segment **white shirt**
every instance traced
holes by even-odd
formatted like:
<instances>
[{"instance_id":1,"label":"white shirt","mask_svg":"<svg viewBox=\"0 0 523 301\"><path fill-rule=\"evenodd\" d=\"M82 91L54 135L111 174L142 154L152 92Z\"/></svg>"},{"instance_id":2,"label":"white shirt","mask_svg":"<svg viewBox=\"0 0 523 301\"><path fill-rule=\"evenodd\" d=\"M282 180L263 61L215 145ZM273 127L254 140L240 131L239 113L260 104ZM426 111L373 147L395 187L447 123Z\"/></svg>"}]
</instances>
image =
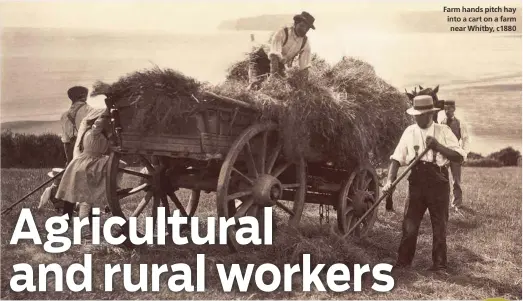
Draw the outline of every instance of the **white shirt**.
<instances>
[{"instance_id":1,"label":"white shirt","mask_svg":"<svg viewBox=\"0 0 523 301\"><path fill-rule=\"evenodd\" d=\"M435 137L438 142L449 149L456 151L464 158L466 157L466 152L461 148L457 139L448 126L434 123L427 129L421 129L416 123L406 128L393 154L389 159L398 161L402 165L407 165L415 158L416 154L414 146L419 146L418 153L419 155L426 147L426 137L429 136ZM439 152L436 155L436 164L439 166L446 166L451 162ZM425 156L421 158L422 161L433 162L434 150L429 150Z\"/></svg>"},{"instance_id":2,"label":"white shirt","mask_svg":"<svg viewBox=\"0 0 523 301\"><path fill-rule=\"evenodd\" d=\"M440 110L439 112L438 110L437 117L437 122L441 124L442 120L443 120L447 117L446 116L445 110Z\"/></svg>"},{"instance_id":3,"label":"white shirt","mask_svg":"<svg viewBox=\"0 0 523 301\"><path fill-rule=\"evenodd\" d=\"M461 134L461 138L459 141L460 147L468 154L470 151L470 145L471 139L469 134L468 129L465 123L463 123L461 118L458 118L459 122ZM444 113L442 116L438 115L438 123L446 123L447 119L447 117Z\"/></svg>"},{"instance_id":4,"label":"white shirt","mask_svg":"<svg viewBox=\"0 0 523 301\"><path fill-rule=\"evenodd\" d=\"M78 130L81 122L87 115L92 109L89 105L83 102L76 102L71 105L69 110L62 114L60 122L62 127L62 134L61 139L63 143L67 143L71 142L72 137L79 134L74 132L74 127L71 121L68 117L69 112L74 112L79 106L83 106L78 109L75 117L75 121L76 129ZM70 115L74 117L72 113Z\"/></svg>"},{"instance_id":5,"label":"white shirt","mask_svg":"<svg viewBox=\"0 0 523 301\"><path fill-rule=\"evenodd\" d=\"M290 68L291 61L299 52L303 42L303 38L296 35L294 31L294 27L288 27L288 38L284 47L285 35L284 28L277 31L272 38L270 47L269 56L272 54L276 55L280 59L282 63L288 65ZM298 59L299 69L305 69L311 67L311 48L310 43L308 38L302 52L298 55Z\"/></svg>"}]
</instances>

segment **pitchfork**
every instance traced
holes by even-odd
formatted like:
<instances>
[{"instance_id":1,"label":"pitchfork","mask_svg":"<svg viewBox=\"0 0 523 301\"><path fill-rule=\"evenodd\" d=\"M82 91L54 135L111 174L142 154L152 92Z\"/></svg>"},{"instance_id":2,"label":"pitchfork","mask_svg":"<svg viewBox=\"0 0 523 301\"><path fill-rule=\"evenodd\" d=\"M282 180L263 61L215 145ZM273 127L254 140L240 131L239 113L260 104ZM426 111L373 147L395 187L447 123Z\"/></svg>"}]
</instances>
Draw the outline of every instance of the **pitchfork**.
<instances>
[{"instance_id":1,"label":"pitchfork","mask_svg":"<svg viewBox=\"0 0 523 301\"><path fill-rule=\"evenodd\" d=\"M340 238L340 241L344 239L350 235L363 221L366 217L374 211L374 210L381 202L384 199L392 192L397 185L407 174L431 148L425 148L421 153L415 157L407 167L403 173L392 183L390 189L383 194L378 200L378 201L373 204L370 209L365 212L352 228L349 229L347 233ZM416 155L420 146L415 146Z\"/></svg>"}]
</instances>

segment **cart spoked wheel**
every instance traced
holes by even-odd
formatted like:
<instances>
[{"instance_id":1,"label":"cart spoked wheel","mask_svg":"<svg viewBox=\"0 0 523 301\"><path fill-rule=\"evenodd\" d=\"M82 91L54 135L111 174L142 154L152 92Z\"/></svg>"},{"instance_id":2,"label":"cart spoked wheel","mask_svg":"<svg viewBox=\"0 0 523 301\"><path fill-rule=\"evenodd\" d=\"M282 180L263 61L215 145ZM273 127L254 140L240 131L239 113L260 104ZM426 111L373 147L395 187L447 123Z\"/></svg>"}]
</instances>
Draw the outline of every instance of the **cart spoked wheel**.
<instances>
[{"instance_id":1,"label":"cart spoked wheel","mask_svg":"<svg viewBox=\"0 0 523 301\"><path fill-rule=\"evenodd\" d=\"M287 160L283 154L283 144L275 123L264 123L251 126L240 135L232 145L222 165L218 179L217 192L217 211L219 217L236 218L236 227L228 227L227 236L227 242L232 251L239 251L241 246L236 240L236 231L240 229L238 218L246 216L255 216L260 222L260 230L263 229L264 207L272 207L280 209L288 218L289 225L296 226L300 221L304 205L306 190L306 168L304 159L300 158L293 162ZM263 240L263 233L261 230L260 236Z\"/></svg>"},{"instance_id":2,"label":"cart spoked wheel","mask_svg":"<svg viewBox=\"0 0 523 301\"><path fill-rule=\"evenodd\" d=\"M187 207L182 204L175 194L175 188L171 186L168 174L168 169L163 165L157 165L153 166L147 158L142 157L141 160L144 167L132 168L121 168L120 163L121 153L113 152L110 156L107 169L108 176L106 184L107 196L108 204L114 216L119 216L128 221L130 217L137 217L137 231L138 236L143 236L145 232L145 217L152 216L156 235L157 231L158 211L158 207L165 207L165 217L173 215L168 200L169 198L180 212L180 216L192 216L195 212L197 208L201 191L193 191ZM121 229L128 238L129 232L129 225L127 222ZM170 230L166 228L166 233Z\"/></svg>"},{"instance_id":3,"label":"cart spoked wheel","mask_svg":"<svg viewBox=\"0 0 523 301\"><path fill-rule=\"evenodd\" d=\"M357 167L349 176L343 185L339 195L337 210L337 214L338 228L342 234L347 233L356 223L371 207L379 198L379 184L377 175L374 168L369 164L362 164ZM378 207L376 207L357 227L353 232L356 237L364 237L373 226L377 218Z\"/></svg>"}]
</instances>

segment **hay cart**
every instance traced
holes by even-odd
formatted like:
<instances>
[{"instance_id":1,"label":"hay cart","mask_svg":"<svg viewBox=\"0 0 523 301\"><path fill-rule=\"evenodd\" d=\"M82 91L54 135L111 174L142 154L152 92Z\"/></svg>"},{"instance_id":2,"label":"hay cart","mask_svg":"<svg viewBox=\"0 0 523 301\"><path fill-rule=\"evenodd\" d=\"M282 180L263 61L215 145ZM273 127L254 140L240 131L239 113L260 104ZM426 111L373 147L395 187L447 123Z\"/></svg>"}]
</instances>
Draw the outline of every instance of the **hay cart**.
<instances>
[{"instance_id":1,"label":"hay cart","mask_svg":"<svg viewBox=\"0 0 523 301\"><path fill-rule=\"evenodd\" d=\"M113 100L109 94L106 101L111 110L115 139L108 167L107 190L107 199L113 214L125 218L132 216L151 216L157 220L157 207L164 206L169 213L169 198L184 217L196 214L201 192L216 192L217 216L226 218L248 216L262 217L264 207L271 206L288 217L287 222L293 226L299 225L305 203L329 205L336 209L338 229L344 234L378 200L379 184L375 169L367 162L355 162L349 166L338 166L335 159L318 156L308 158L287 156L282 137L276 123L272 121L262 120L261 115L248 103L206 92L204 100L194 97L195 109L177 120L179 132L167 135L147 135L129 130L127 122L132 118L133 105L125 100ZM376 208L355 231L355 235L363 235L372 227L377 215ZM125 154L138 157L143 168L120 167L119 162ZM228 244L233 251L240 247L235 240L234 227L229 227ZM175 193L180 188L192 190L191 196L181 201ZM116 182L120 173L124 174L123 185Z\"/></svg>"}]
</instances>

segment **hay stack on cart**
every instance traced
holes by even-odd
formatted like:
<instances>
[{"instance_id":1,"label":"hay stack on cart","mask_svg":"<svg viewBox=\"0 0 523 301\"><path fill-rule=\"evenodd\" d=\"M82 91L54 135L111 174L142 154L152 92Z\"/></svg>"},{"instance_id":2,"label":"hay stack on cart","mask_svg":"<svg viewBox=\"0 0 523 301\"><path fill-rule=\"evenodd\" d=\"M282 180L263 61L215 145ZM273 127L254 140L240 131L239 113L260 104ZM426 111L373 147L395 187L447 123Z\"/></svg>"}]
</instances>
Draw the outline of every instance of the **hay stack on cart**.
<instances>
[{"instance_id":1,"label":"hay stack on cart","mask_svg":"<svg viewBox=\"0 0 523 301\"><path fill-rule=\"evenodd\" d=\"M214 86L200 82L175 71L156 68L127 75L112 85L97 82L92 95L106 94L106 102L112 111L116 137L108 185L108 198L113 214L125 217L140 215L152 200L152 215L155 219L158 206L169 206L169 198L183 214L192 215L196 212L200 191L216 191L218 216L237 217L248 215L260 217L264 207L273 206L289 217L290 224L298 225L305 202L332 205L337 209L339 230L344 233L379 198L378 180L373 165L387 159L403 130L411 121L404 112L409 106L407 97L378 77L371 65L348 57L331 66L316 57L309 79L304 81L295 70L290 70L288 79L272 79L263 83L260 91L250 91L239 67L233 68L224 84ZM140 155L145 172L118 169L117 162L122 154ZM127 188L117 188L115 180L119 171L139 179ZM189 202L179 200L175 193L180 187L193 190ZM359 234L364 234L371 228L376 216L376 209L361 226ZM230 228L229 245L236 251L239 247L234 237L235 229ZM136 206L138 192L144 196ZM247 67L244 61L236 65Z\"/></svg>"}]
</instances>

